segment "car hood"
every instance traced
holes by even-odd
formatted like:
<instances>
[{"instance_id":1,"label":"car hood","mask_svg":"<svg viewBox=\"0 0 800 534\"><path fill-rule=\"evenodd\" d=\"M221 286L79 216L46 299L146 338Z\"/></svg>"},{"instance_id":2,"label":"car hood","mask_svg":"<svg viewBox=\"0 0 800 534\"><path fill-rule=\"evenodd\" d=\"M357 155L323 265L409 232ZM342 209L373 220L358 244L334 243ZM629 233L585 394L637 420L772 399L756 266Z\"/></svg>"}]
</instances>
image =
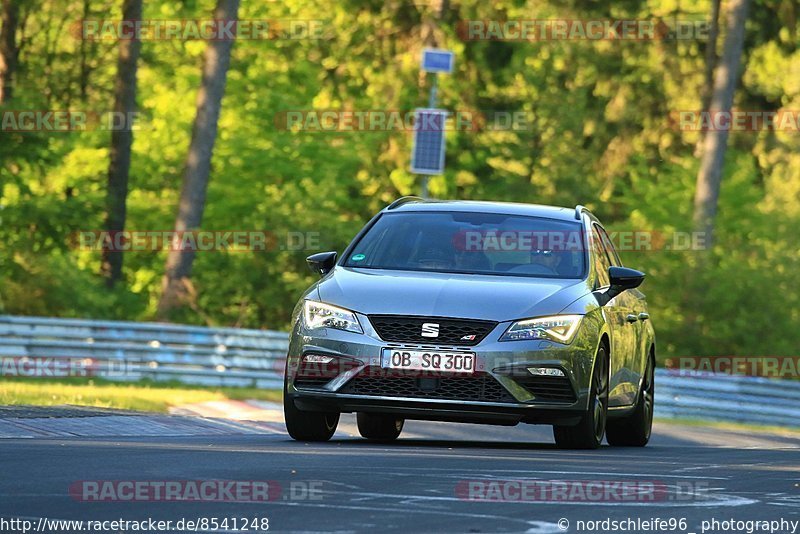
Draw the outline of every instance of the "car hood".
<instances>
[{"instance_id":1,"label":"car hood","mask_svg":"<svg viewBox=\"0 0 800 534\"><path fill-rule=\"evenodd\" d=\"M589 292L584 280L421 272L347 268L337 266L334 271L319 282L316 289L320 300L364 314L389 314L467 318L505 321L558 313L577 299Z\"/></svg>"}]
</instances>

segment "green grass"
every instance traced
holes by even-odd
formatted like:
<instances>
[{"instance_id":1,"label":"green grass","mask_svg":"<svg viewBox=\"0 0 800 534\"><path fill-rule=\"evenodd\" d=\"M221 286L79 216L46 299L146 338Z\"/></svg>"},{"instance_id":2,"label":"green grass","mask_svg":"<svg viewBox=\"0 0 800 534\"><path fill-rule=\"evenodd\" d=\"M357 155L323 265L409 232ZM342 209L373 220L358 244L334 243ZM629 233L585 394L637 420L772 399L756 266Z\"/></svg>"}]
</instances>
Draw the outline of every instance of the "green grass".
<instances>
[{"instance_id":1,"label":"green grass","mask_svg":"<svg viewBox=\"0 0 800 534\"><path fill-rule=\"evenodd\" d=\"M679 425L727 430L741 432L753 432L786 436L791 437L800 437L800 428L796 428L776 426L740 423L718 422L698 419L680 418L656 418L656 422Z\"/></svg>"},{"instance_id":2,"label":"green grass","mask_svg":"<svg viewBox=\"0 0 800 534\"><path fill-rule=\"evenodd\" d=\"M157 382L144 381L133 383L119 383L96 379L87 379L81 378L57 380L48 380L24 378L0 379L0 405L32 405L47 406L67 404L96 407L134 410L164 413L171 407L187 404L219 400L240 400L251 399L273 401L281 401L281 391L249 388L192 386L175 382Z\"/></svg>"}]
</instances>

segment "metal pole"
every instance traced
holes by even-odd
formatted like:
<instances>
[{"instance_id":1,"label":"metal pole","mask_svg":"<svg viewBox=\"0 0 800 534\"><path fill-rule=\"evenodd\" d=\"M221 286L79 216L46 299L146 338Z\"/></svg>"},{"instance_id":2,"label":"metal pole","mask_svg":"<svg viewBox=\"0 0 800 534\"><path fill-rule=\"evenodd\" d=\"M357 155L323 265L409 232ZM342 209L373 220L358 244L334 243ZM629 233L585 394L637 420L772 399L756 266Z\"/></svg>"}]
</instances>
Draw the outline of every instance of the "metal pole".
<instances>
[{"instance_id":1,"label":"metal pole","mask_svg":"<svg viewBox=\"0 0 800 534\"><path fill-rule=\"evenodd\" d=\"M429 198L429 194L428 187L429 176L427 175L422 175L421 187L420 196L425 199Z\"/></svg>"}]
</instances>

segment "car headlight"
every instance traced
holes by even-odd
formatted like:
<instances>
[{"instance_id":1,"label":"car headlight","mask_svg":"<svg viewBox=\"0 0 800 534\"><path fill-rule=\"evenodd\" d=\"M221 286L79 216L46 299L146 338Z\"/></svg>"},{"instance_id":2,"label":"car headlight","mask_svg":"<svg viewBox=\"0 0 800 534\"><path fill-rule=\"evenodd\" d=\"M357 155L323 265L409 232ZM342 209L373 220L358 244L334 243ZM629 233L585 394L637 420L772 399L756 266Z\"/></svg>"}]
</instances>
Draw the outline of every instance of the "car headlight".
<instances>
[{"instance_id":1,"label":"car headlight","mask_svg":"<svg viewBox=\"0 0 800 534\"><path fill-rule=\"evenodd\" d=\"M364 333L355 314L348 310L322 302L307 300L304 303L304 320L306 328L310 329L323 328L332 328L360 333Z\"/></svg>"},{"instance_id":2,"label":"car headlight","mask_svg":"<svg viewBox=\"0 0 800 534\"><path fill-rule=\"evenodd\" d=\"M501 341L544 339L566 344L570 344L573 339L583 316L581 315L561 315L555 316L528 319L515 322L511 326L503 335L500 339Z\"/></svg>"}]
</instances>

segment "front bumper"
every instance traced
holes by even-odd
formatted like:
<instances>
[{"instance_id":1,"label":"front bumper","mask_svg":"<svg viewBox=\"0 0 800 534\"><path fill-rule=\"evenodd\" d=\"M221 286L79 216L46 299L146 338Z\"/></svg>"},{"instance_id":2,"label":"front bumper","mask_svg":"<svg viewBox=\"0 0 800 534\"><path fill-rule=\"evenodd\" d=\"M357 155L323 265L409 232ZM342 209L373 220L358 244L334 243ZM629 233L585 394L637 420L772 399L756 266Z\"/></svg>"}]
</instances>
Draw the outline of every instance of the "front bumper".
<instances>
[{"instance_id":1,"label":"front bumper","mask_svg":"<svg viewBox=\"0 0 800 534\"><path fill-rule=\"evenodd\" d=\"M348 395L310 391L296 391L288 395L298 409L307 411L366 412L396 415L405 419L452 422L492 424L513 426L519 423L572 425L578 422L584 411L573 406L559 407L550 406L546 407L523 404L470 402Z\"/></svg>"},{"instance_id":2,"label":"front bumper","mask_svg":"<svg viewBox=\"0 0 800 534\"><path fill-rule=\"evenodd\" d=\"M480 344L470 347L462 347L407 343L392 343L381 340L366 317L358 316L365 334L329 329L303 330L302 321L296 321L291 337L287 365L286 396L298 409L310 411L363 412L394 414L407 419L468 422L513 425L520 422L550 424L574 424L587 409L589 385L597 339L584 331L579 333L569 346L542 340L499 342L499 338L509 326L509 322L499 323ZM500 385L503 391L501 402L495 394L490 402L475 396L459 398L457 393L450 398L433 398L429 395L404 395L395 387L390 395L371 390L370 394L353 394L352 383L369 371L380 370L382 350L387 348L393 349L469 351L476 354L475 373ZM315 383L295 381L301 360L307 353L346 359L350 365L330 380L319 380ZM550 398L525 381L533 376L526 370L530 367L559 368L569 382L573 394L572 398Z\"/></svg>"}]
</instances>

